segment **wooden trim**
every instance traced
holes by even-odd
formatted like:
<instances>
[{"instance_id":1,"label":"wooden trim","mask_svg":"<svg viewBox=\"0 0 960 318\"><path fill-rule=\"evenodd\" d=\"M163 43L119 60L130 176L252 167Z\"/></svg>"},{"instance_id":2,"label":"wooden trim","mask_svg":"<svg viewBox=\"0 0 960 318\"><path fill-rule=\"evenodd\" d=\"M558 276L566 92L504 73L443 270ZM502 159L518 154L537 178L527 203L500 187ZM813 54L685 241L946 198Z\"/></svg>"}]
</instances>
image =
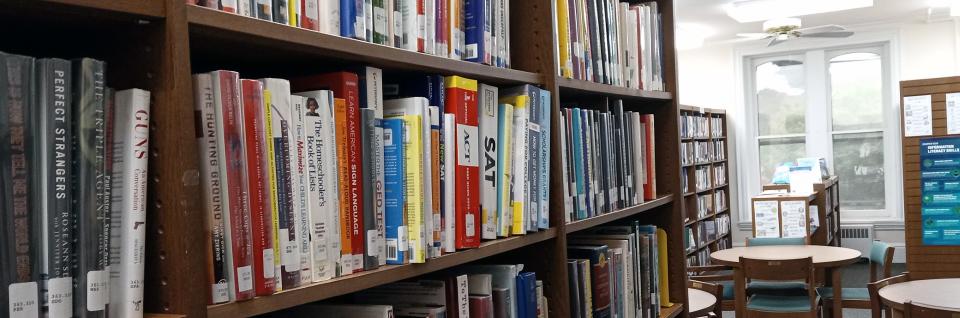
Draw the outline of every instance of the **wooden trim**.
<instances>
[{"instance_id":1,"label":"wooden trim","mask_svg":"<svg viewBox=\"0 0 960 318\"><path fill-rule=\"evenodd\" d=\"M630 207L594 217L568 223L565 227L566 233L571 233L629 217L638 214L650 211L655 211L656 208L673 202L674 198L673 194L668 194L659 198L636 206Z\"/></svg>"},{"instance_id":2,"label":"wooden trim","mask_svg":"<svg viewBox=\"0 0 960 318\"><path fill-rule=\"evenodd\" d=\"M673 99L673 93L662 91L653 91L641 90L611 85L581 80L556 77L556 80L560 88L561 93L569 96L592 95L606 96L628 100L668 101Z\"/></svg>"}]
</instances>

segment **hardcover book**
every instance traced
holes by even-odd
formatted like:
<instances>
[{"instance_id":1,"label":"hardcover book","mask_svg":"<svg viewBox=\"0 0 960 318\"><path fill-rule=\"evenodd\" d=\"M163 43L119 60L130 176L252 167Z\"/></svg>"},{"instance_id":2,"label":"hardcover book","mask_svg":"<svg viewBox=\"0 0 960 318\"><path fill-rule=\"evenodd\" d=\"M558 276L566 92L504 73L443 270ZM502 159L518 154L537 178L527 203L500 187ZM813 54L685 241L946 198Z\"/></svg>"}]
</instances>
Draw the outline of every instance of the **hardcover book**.
<instances>
[{"instance_id":1,"label":"hardcover book","mask_svg":"<svg viewBox=\"0 0 960 318\"><path fill-rule=\"evenodd\" d=\"M337 191L338 187L336 160L335 130L334 123L334 100L332 92L327 90L321 90L297 93L307 99L304 120L306 128L306 157L305 161L308 177L308 208L311 219L311 240L313 277L311 281L316 282L327 280L337 276L337 264L340 257L339 238L339 203Z\"/></svg>"},{"instance_id":2,"label":"hardcover book","mask_svg":"<svg viewBox=\"0 0 960 318\"><path fill-rule=\"evenodd\" d=\"M410 263L423 263L426 259L426 231L424 217L427 210L425 196L427 182L424 177L427 166L424 155L425 141L427 134L425 127L429 125L425 117L427 113L427 99L419 97L388 100L384 104L385 118L401 118L404 122L404 131L410 133L404 137L405 196L406 200L405 204L407 233L406 239L409 243Z\"/></svg>"},{"instance_id":3,"label":"hardcover book","mask_svg":"<svg viewBox=\"0 0 960 318\"><path fill-rule=\"evenodd\" d=\"M254 80L241 80L243 128L245 148L245 156L247 171L247 197L251 222L253 255L254 259L253 276L256 295L270 295L276 291L274 261L272 221L272 208L269 199L269 174L265 148L266 144L265 126L263 122L264 103L262 82Z\"/></svg>"},{"instance_id":4,"label":"hardcover book","mask_svg":"<svg viewBox=\"0 0 960 318\"><path fill-rule=\"evenodd\" d=\"M513 215L512 201L511 199L513 163L514 159L512 150L513 148L513 132L514 108L512 104L504 103L498 104L498 131L497 135L500 146L497 151L496 198L497 213L496 220L496 233L498 237L505 237L511 234Z\"/></svg>"},{"instance_id":5,"label":"hardcover book","mask_svg":"<svg viewBox=\"0 0 960 318\"><path fill-rule=\"evenodd\" d=\"M521 91L505 92L500 97L501 103L513 105L514 118L512 128L512 146L510 150L513 154L512 160L512 176L509 184L512 215L511 234L526 234L530 218L527 213L530 208L527 202L527 191L531 186L528 179L528 165L529 161L528 144L528 137L529 109L531 102L529 95Z\"/></svg>"},{"instance_id":6,"label":"hardcover book","mask_svg":"<svg viewBox=\"0 0 960 318\"><path fill-rule=\"evenodd\" d=\"M568 247L568 257L582 259L588 259L590 264L590 282L589 286L591 293L593 317L611 317L611 311L610 277L608 265L607 252L608 247L605 245L574 245Z\"/></svg>"},{"instance_id":7,"label":"hardcover book","mask_svg":"<svg viewBox=\"0 0 960 318\"><path fill-rule=\"evenodd\" d=\"M497 239L497 218L498 214L497 195L498 157L498 123L498 105L499 96L498 87L480 84L478 94L478 109L480 137L483 156L481 163L482 173L480 180L480 202L482 226L482 239Z\"/></svg>"},{"instance_id":8,"label":"hardcover book","mask_svg":"<svg viewBox=\"0 0 960 318\"><path fill-rule=\"evenodd\" d=\"M457 121L455 153L457 166L454 179L457 185L456 206L456 244L458 249L479 247L481 226L479 186L481 177L479 171L479 144L477 98L477 81L455 76L445 78L447 102L445 111L455 115Z\"/></svg>"},{"instance_id":9,"label":"hardcover book","mask_svg":"<svg viewBox=\"0 0 960 318\"><path fill-rule=\"evenodd\" d=\"M455 156L456 139L455 137L456 115L447 113L443 115L443 125L444 130L442 134L443 139L442 146L443 152L441 158L442 174L441 172L442 196L442 201L443 245L445 253L451 253L456 251L456 210L455 206L456 198L456 184L454 180L456 172Z\"/></svg>"},{"instance_id":10,"label":"hardcover book","mask_svg":"<svg viewBox=\"0 0 960 318\"><path fill-rule=\"evenodd\" d=\"M216 125L216 110L214 104L212 76L208 73L194 74L195 115L197 119L198 151L201 157L200 175L202 188L202 197L205 203L206 216L204 221L207 239L207 279L210 289L208 303L213 304L229 302L229 287L227 283L226 246L226 231L224 222L223 191L222 185L219 180L220 168L218 141L220 133Z\"/></svg>"},{"instance_id":11,"label":"hardcover book","mask_svg":"<svg viewBox=\"0 0 960 318\"><path fill-rule=\"evenodd\" d=\"M312 280L312 251L310 247L310 216L307 203L307 171L305 165L305 133L304 118L306 98L296 95L291 95L289 113L293 123L290 136L291 154L290 163L292 177L294 224L298 233L294 248L299 251L300 274L300 285L309 284Z\"/></svg>"}]
</instances>

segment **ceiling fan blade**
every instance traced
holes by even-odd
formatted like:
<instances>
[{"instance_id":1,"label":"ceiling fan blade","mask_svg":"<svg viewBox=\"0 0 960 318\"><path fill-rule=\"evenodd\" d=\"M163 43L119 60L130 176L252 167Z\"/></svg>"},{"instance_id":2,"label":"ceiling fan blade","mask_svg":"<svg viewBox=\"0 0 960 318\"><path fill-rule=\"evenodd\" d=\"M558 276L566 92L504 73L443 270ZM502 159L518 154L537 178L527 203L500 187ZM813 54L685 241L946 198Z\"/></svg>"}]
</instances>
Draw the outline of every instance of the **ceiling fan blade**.
<instances>
[{"instance_id":1,"label":"ceiling fan blade","mask_svg":"<svg viewBox=\"0 0 960 318\"><path fill-rule=\"evenodd\" d=\"M771 36L770 34L766 33L737 33L736 35L739 37L745 38L760 39L766 38Z\"/></svg>"},{"instance_id":2,"label":"ceiling fan blade","mask_svg":"<svg viewBox=\"0 0 960 318\"><path fill-rule=\"evenodd\" d=\"M841 31L839 32L830 32L808 33L801 33L801 37L807 38L808 37L831 38L843 38L851 36L855 33L851 31Z\"/></svg>"},{"instance_id":3,"label":"ceiling fan blade","mask_svg":"<svg viewBox=\"0 0 960 318\"><path fill-rule=\"evenodd\" d=\"M780 37L774 37L768 42L767 47L771 47L777 45L786 41L785 39L781 39Z\"/></svg>"},{"instance_id":4,"label":"ceiling fan blade","mask_svg":"<svg viewBox=\"0 0 960 318\"><path fill-rule=\"evenodd\" d=\"M835 32L844 31L848 30L844 27L839 25L822 25L820 26L816 26L807 28L803 28L795 30L796 32L803 33L814 33Z\"/></svg>"}]
</instances>

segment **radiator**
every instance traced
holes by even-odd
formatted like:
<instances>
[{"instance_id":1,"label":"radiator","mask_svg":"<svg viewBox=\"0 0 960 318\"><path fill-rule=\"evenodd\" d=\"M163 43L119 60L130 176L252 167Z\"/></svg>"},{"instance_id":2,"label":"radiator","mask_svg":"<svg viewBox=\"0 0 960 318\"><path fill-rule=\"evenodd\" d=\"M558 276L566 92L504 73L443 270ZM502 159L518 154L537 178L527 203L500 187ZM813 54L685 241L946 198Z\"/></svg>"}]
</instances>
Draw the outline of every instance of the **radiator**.
<instances>
[{"instance_id":1,"label":"radiator","mask_svg":"<svg viewBox=\"0 0 960 318\"><path fill-rule=\"evenodd\" d=\"M870 252L873 239L874 241L874 231L872 225L841 225L840 232L841 242L843 247L854 249L861 252L862 257L869 257Z\"/></svg>"}]
</instances>

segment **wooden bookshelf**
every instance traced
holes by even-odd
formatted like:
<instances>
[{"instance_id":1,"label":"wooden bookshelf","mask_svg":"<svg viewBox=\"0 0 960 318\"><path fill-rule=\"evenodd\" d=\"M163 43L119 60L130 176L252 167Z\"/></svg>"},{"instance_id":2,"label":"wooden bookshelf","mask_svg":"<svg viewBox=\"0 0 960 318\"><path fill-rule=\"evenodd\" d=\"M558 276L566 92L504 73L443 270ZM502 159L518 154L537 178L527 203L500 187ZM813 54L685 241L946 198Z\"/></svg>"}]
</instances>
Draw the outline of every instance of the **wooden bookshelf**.
<instances>
[{"instance_id":1,"label":"wooden bookshelf","mask_svg":"<svg viewBox=\"0 0 960 318\"><path fill-rule=\"evenodd\" d=\"M560 78L557 73L551 0L510 0L512 69L504 69L421 54L187 5L184 0L139 0L117 1L83 0L17 1L0 2L0 25L12 31L30 24L30 32L13 32L0 51L37 56L75 57L88 56L108 62L108 85L118 89L138 87L152 92L152 108L148 191L145 302L148 318L247 317L341 296L370 287L424 275L465 264L492 261L509 254L511 263L522 263L544 281L550 317L570 317L566 265L566 234L606 223L632 219L659 226L668 233L669 294L674 306L660 309L662 318L686 316L686 278L683 245L683 201L680 178L677 85L673 0L658 0L663 23L665 92L644 91ZM458 252L419 264L385 267L244 302L207 306L208 287L205 282L206 237L198 174L200 162L195 144L192 74L218 69L238 70L244 78L298 76L360 65L374 65L388 72L422 72L463 76L503 87L526 83L535 84L551 92L551 127L559 127L559 103L573 99L623 99L625 110L655 115L656 156L658 200L591 219L565 225L561 181L551 178L551 229L526 235L486 242L479 248ZM561 176L560 140L556 128L551 135L551 176ZM37 37L58 40L38 44Z\"/></svg>"},{"instance_id":2,"label":"wooden bookshelf","mask_svg":"<svg viewBox=\"0 0 960 318\"><path fill-rule=\"evenodd\" d=\"M685 251L686 257L693 257L706 248L711 252L732 246L731 226L730 222L723 230L717 224L715 238L707 240L703 237L703 224L707 222L717 222L718 218L725 217L731 220L729 183L730 179L729 167L726 167L726 181L718 183L715 176L715 172L718 166L726 166L728 155L728 145L724 143L724 148L718 151L724 155L721 159L713 155L705 162L696 162L696 157L693 164L683 166L687 175L688 188L682 201L684 220L684 227L693 231L698 241L692 242L693 246ZM713 143L715 141L726 141L727 131L727 120L725 111L721 109L714 109L680 105L681 122L684 115L702 116L708 118L706 129L708 135L692 136L684 136L682 142L692 145L696 142L707 142L711 153L717 152ZM709 187L701 189L696 189L696 172L697 168L706 168L711 182ZM711 210L703 216L698 216L698 200L699 196L708 196L712 197ZM716 207L716 196L722 196L727 204L721 208ZM723 124L719 127L714 126L714 117ZM714 131L716 127L720 131Z\"/></svg>"},{"instance_id":3,"label":"wooden bookshelf","mask_svg":"<svg viewBox=\"0 0 960 318\"><path fill-rule=\"evenodd\" d=\"M817 207L817 216L819 227L812 233L808 235L808 244L832 246L841 246L840 227L840 199L839 195L840 181L838 176L831 176L822 181L822 183L813 185L814 189L814 197L810 204ZM774 190L789 191L790 187L789 184L769 184L762 187L762 191Z\"/></svg>"}]
</instances>

